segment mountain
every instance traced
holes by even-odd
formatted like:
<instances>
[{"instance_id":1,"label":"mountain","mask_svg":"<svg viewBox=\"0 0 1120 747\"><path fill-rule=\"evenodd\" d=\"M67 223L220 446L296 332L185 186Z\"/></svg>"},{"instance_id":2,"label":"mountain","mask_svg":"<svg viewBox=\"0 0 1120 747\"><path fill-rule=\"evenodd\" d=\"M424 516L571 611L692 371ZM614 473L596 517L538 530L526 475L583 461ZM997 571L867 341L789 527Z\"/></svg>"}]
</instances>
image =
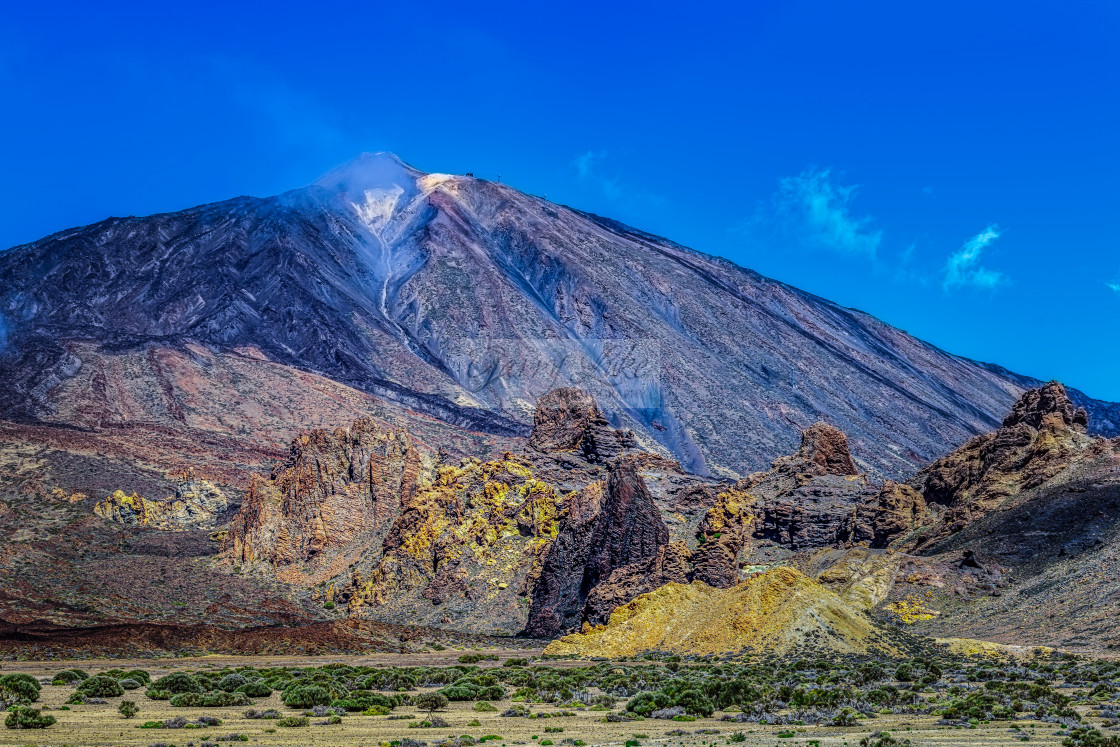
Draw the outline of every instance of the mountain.
<instances>
[{"instance_id":1,"label":"mountain","mask_svg":"<svg viewBox=\"0 0 1120 747\"><path fill-rule=\"evenodd\" d=\"M283 456L285 444L307 424L338 428L375 406L393 423L416 422L433 432L451 424L459 453L528 435L535 399L558 386L578 386L595 396L612 427L632 429L640 443L670 456L694 473L739 477L794 449L802 428L823 420L847 433L854 459L870 474L899 477L1000 423L1000 416L1034 380L954 356L870 317L661 238L471 176L422 173L388 154L366 154L307 187L269 198L242 197L169 214L109 219L0 253L0 438L73 444L142 461L158 473L184 461L207 463L229 483L246 485L245 471ZM1120 406L1074 394L1099 434L1120 433Z\"/></svg>"}]
</instances>

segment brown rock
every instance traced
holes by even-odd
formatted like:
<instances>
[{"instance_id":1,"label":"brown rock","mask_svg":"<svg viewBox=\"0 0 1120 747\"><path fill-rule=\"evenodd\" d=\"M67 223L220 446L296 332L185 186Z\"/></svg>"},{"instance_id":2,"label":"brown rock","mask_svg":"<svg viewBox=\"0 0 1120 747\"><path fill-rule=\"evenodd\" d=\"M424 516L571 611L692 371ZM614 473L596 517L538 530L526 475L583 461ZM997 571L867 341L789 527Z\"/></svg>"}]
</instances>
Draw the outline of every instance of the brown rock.
<instances>
[{"instance_id":1,"label":"brown rock","mask_svg":"<svg viewBox=\"0 0 1120 747\"><path fill-rule=\"evenodd\" d=\"M262 560L278 565L307 561L326 550L351 548L359 537L371 537L379 545L400 512L401 504L416 492L422 470L421 455L404 429L383 430L369 417L356 420L350 428L330 432L315 430L294 440L287 460L276 467L269 478L255 478L222 546L232 559L243 562Z\"/></svg>"},{"instance_id":2,"label":"brown rock","mask_svg":"<svg viewBox=\"0 0 1120 747\"><path fill-rule=\"evenodd\" d=\"M625 456L613 463L608 478L605 494L598 501L595 492L577 499L561 522L557 538L547 552L538 583L534 590L526 633L534 637L550 637L563 630L576 628L582 621L586 600L595 586L607 581L617 569L633 565L632 573L640 573L641 564L657 556L660 549L669 543L668 530L638 470L639 459ZM636 585L632 580L625 583L627 588Z\"/></svg>"},{"instance_id":3,"label":"brown rock","mask_svg":"<svg viewBox=\"0 0 1120 747\"><path fill-rule=\"evenodd\" d=\"M850 539L852 543L867 542L872 548L885 548L893 541L904 536L924 523L927 517L926 502L919 492L909 485L886 481L876 496L858 508L855 515Z\"/></svg>"},{"instance_id":4,"label":"brown rock","mask_svg":"<svg viewBox=\"0 0 1120 747\"><path fill-rule=\"evenodd\" d=\"M802 431L801 444L795 458L818 465L826 474L841 475L857 475L859 471L851 458L846 435L840 430L823 422L819 422Z\"/></svg>"},{"instance_id":5,"label":"brown rock","mask_svg":"<svg viewBox=\"0 0 1120 747\"><path fill-rule=\"evenodd\" d=\"M530 447L544 453L574 452L589 462L608 462L627 449L635 447L636 443L632 431L617 430L611 427L591 395L578 388L569 387L551 390L537 400L534 416L534 425L530 438Z\"/></svg>"},{"instance_id":6,"label":"brown rock","mask_svg":"<svg viewBox=\"0 0 1120 747\"><path fill-rule=\"evenodd\" d=\"M1042 387L1025 392L997 431L974 438L960 448L920 471L909 484L921 493L927 503L946 507L932 528L913 544L914 550L928 547L960 531L1012 497L1043 484L1065 470L1082 455L1090 452L1095 442L1086 433L1086 416L1084 410L1075 408L1061 383L1051 382Z\"/></svg>"}]
</instances>

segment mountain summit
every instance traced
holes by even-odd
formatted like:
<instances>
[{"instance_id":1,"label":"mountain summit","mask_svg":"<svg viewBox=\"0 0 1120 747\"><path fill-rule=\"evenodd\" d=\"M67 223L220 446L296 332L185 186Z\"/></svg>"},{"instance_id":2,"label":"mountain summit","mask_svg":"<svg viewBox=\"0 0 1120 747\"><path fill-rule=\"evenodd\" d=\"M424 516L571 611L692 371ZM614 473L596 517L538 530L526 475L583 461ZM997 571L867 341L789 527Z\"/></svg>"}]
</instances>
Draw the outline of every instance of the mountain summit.
<instances>
[{"instance_id":1,"label":"mountain summit","mask_svg":"<svg viewBox=\"0 0 1120 747\"><path fill-rule=\"evenodd\" d=\"M149 217L112 218L12 249L0 255L0 341L0 418L24 423L97 429L138 420L202 429L234 429L234 414L202 417L191 402L194 377L237 363L241 384L279 397L262 372L294 382L282 407L325 411L343 395L326 393L328 382L476 432L508 437L527 436L535 399L551 389L577 385L594 396L608 421L696 472L731 476L750 472L795 449L802 429L822 419L848 433L854 459L872 473L898 477L993 427L1033 379L948 354L882 322L737 266L598 216L567 208L486 180L419 172L391 154L364 154L304 188L270 198L240 198ZM1070 392L1089 411L1091 427L1106 435L1120 431L1120 407Z\"/></svg>"}]
</instances>

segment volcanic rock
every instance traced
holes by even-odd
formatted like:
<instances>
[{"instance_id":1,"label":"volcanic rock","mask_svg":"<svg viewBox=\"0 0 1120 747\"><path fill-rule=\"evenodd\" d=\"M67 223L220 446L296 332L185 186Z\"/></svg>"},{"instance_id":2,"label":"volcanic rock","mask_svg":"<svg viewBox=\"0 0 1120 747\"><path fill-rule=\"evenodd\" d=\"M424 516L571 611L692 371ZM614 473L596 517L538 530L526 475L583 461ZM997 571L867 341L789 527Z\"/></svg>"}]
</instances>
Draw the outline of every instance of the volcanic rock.
<instances>
[{"instance_id":1,"label":"volcanic rock","mask_svg":"<svg viewBox=\"0 0 1120 747\"><path fill-rule=\"evenodd\" d=\"M1051 382L1040 388L1026 392L1015 405L999 430L972 439L967 444L920 471L909 484L921 493L926 503L945 507L935 524L915 541L915 548L927 547L965 528L1008 499L1022 492L1042 485L1062 472L1093 445L1094 440L1086 434L1086 412L1074 406L1061 383Z\"/></svg>"},{"instance_id":2,"label":"volcanic rock","mask_svg":"<svg viewBox=\"0 0 1120 747\"><path fill-rule=\"evenodd\" d=\"M177 481L175 494L164 499L147 499L134 492L130 495L119 489L94 506L93 511L97 516L128 526L145 526L158 529L176 530L213 525L230 505L224 493L210 481L188 474Z\"/></svg>"},{"instance_id":3,"label":"volcanic rock","mask_svg":"<svg viewBox=\"0 0 1120 747\"><path fill-rule=\"evenodd\" d=\"M869 652L890 653L898 650L893 636L871 622L863 613L793 568L778 567L723 590L698 582L688 584L670 583L615 609L606 625L563 637L544 649L548 655L565 655L617 657L638 655L655 650L685 655L726 654L744 651L775 654L815 647L836 652Z\"/></svg>"},{"instance_id":4,"label":"volcanic rock","mask_svg":"<svg viewBox=\"0 0 1120 747\"><path fill-rule=\"evenodd\" d=\"M293 440L288 458L274 469L269 479L255 478L223 544L223 550L240 563L263 559L277 566L310 560L326 550L357 550L359 539L379 546L402 509L423 483L431 479L430 459L423 456L404 429L384 430L372 418L364 418L331 434L318 429Z\"/></svg>"},{"instance_id":5,"label":"volcanic rock","mask_svg":"<svg viewBox=\"0 0 1120 747\"><path fill-rule=\"evenodd\" d=\"M852 543L867 542L872 548L884 548L927 522L927 509L925 500L919 492L909 485L887 480L876 496L858 507L854 517L850 537Z\"/></svg>"},{"instance_id":6,"label":"volcanic rock","mask_svg":"<svg viewBox=\"0 0 1120 747\"><path fill-rule=\"evenodd\" d=\"M630 566L624 575L616 578L612 591L602 596L616 601L627 594L625 590L643 588L645 573L679 573L679 551L657 563L649 564L669 542L669 532L638 470L641 458L624 456L614 463L608 476L605 494L590 490L576 498L561 521L556 540L545 557L539 581L534 591L525 633L535 637L550 637L563 630L578 627L586 618L585 606L592 590L601 583L608 582L615 571ZM601 615L603 602L598 602L594 614Z\"/></svg>"},{"instance_id":7,"label":"volcanic rock","mask_svg":"<svg viewBox=\"0 0 1120 747\"><path fill-rule=\"evenodd\" d=\"M588 462L608 462L624 451L637 445L633 433L627 430L617 430L611 427L592 396L581 389L570 387L552 390L537 400L534 416L534 425L529 442L530 447L544 453L575 452Z\"/></svg>"}]
</instances>

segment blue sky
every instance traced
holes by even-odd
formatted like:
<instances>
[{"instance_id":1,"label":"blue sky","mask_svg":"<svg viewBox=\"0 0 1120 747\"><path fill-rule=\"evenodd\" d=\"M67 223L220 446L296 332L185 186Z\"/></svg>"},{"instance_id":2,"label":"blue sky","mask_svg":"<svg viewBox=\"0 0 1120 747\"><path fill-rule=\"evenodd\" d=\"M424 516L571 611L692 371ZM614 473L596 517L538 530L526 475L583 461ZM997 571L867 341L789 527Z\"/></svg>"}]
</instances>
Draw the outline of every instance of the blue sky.
<instances>
[{"instance_id":1,"label":"blue sky","mask_svg":"<svg viewBox=\"0 0 1120 747\"><path fill-rule=\"evenodd\" d=\"M391 150L425 171L473 172L570 205L619 219L868 312L951 351L1043 378L1057 377L1096 396L1120 401L1120 43L1120 2L810 2L788 0L780 3L678 4L271 3L17 4L0 16L0 199L0 247L108 216L168 211L241 194L270 195L301 185L362 151Z\"/></svg>"}]
</instances>

